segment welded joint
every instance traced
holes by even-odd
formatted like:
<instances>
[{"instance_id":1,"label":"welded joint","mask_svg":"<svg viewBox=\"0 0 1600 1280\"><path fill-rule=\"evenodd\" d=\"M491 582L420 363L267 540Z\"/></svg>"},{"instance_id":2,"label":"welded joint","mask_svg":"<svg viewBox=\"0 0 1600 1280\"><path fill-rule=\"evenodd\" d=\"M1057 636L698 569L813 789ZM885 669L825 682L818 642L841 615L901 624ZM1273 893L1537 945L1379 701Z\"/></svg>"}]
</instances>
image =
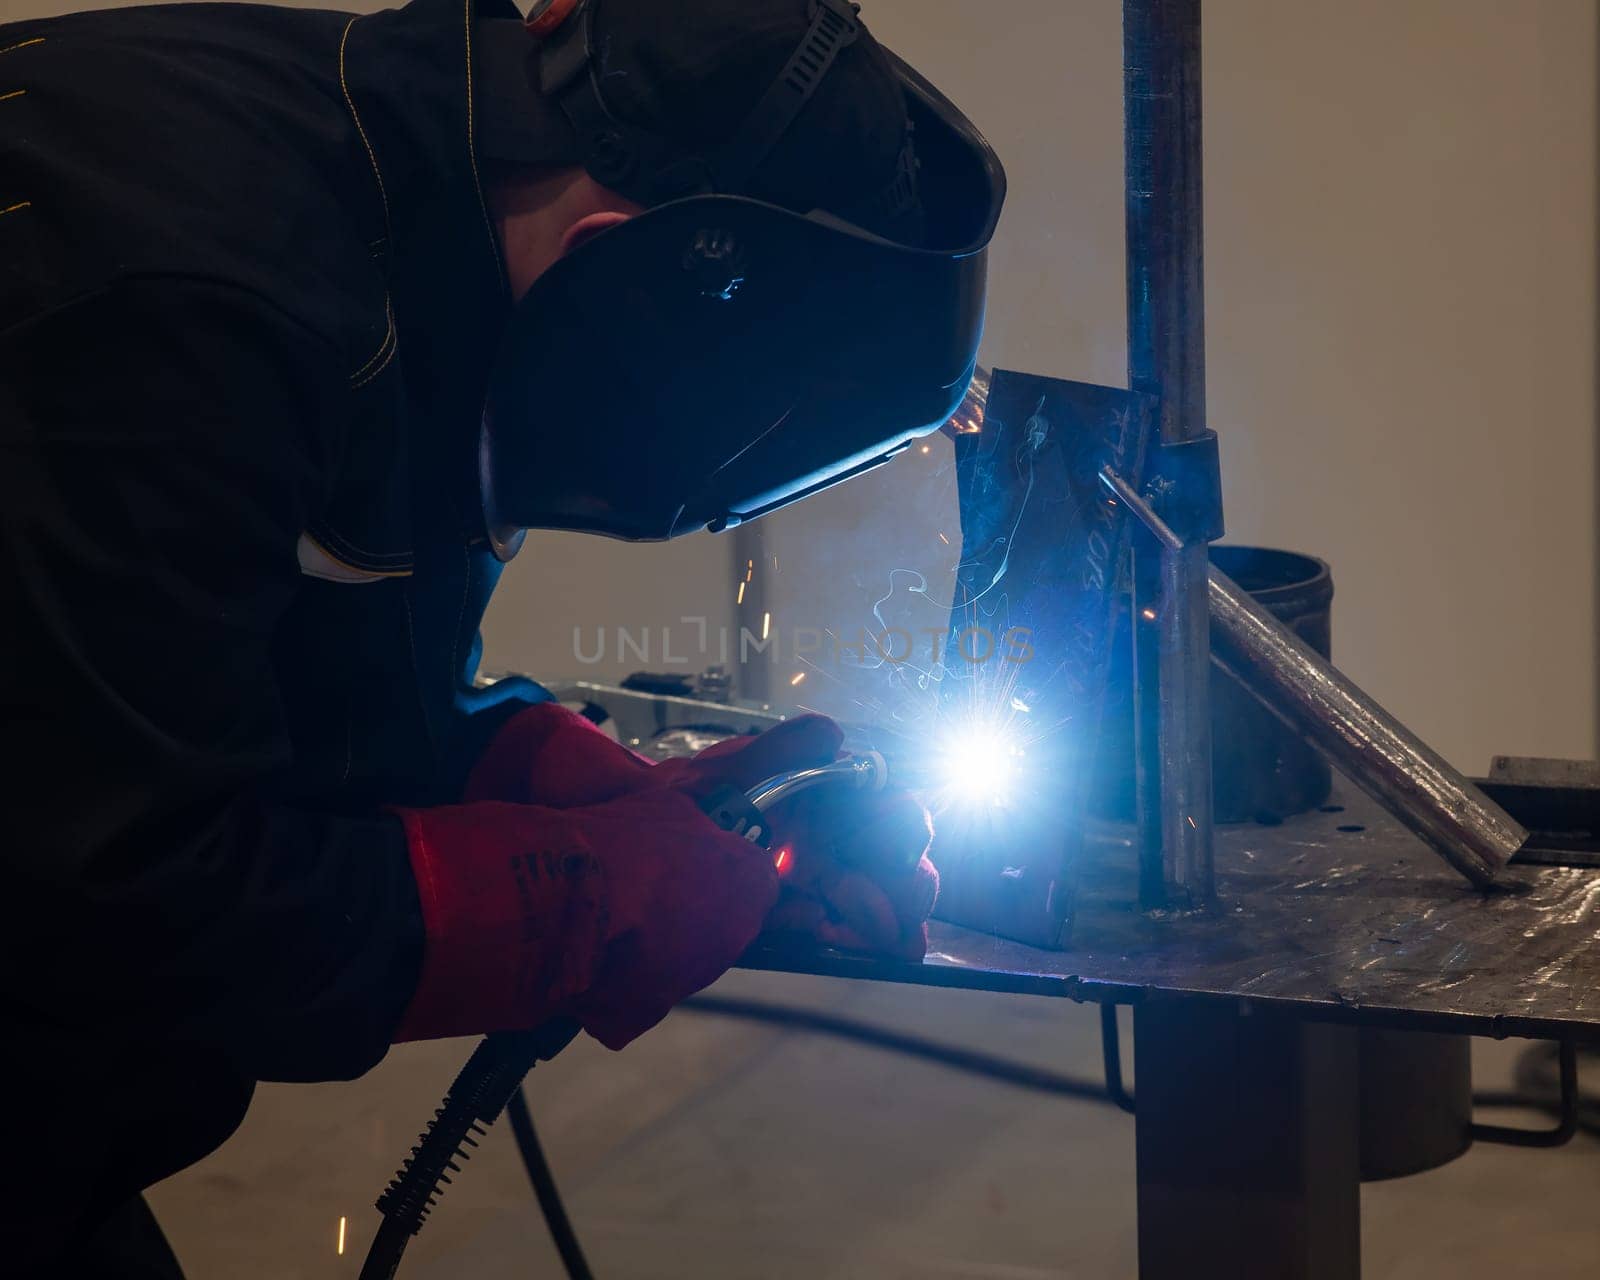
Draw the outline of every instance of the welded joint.
<instances>
[{"instance_id":1,"label":"welded joint","mask_svg":"<svg viewBox=\"0 0 1600 1280\"><path fill-rule=\"evenodd\" d=\"M1100 468L1098 474L1101 483L1116 501L1121 502L1145 527L1165 550L1176 552L1184 549L1189 543L1159 515L1151 501L1115 470L1108 465Z\"/></svg>"}]
</instances>

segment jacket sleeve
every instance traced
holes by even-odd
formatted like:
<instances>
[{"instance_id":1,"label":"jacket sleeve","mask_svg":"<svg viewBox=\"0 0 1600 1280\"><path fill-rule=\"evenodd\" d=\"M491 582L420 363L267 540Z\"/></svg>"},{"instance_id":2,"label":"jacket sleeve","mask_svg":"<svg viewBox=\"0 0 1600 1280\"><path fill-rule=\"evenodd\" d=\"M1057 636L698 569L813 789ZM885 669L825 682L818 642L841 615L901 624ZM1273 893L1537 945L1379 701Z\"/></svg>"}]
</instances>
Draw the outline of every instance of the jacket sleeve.
<instances>
[{"instance_id":1,"label":"jacket sleeve","mask_svg":"<svg viewBox=\"0 0 1600 1280\"><path fill-rule=\"evenodd\" d=\"M414 983L421 947L420 916L400 822L383 812L335 814L274 803L269 782L292 758L271 659L274 630L299 582L296 544L337 460L344 372L331 348L250 294L203 282L155 279L124 283L0 332L0 718L8 742L0 775L0 998L38 1016L115 1038L204 1039L253 1079L325 1079L358 1075L381 1057Z\"/></svg>"}]
</instances>

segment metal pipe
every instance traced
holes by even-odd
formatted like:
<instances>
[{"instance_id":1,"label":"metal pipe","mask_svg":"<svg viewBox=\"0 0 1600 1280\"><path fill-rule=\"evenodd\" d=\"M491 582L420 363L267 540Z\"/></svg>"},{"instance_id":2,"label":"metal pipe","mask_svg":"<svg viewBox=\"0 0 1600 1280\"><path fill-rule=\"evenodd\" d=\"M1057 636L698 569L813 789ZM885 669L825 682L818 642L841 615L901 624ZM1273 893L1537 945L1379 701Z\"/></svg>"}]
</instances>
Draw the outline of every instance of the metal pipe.
<instances>
[{"instance_id":1,"label":"metal pipe","mask_svg":"<svg viewBox=\"0 0 1600 1280\"><path fill-rule=\"evenodd\" d=\"M1212 653L1261 703L1325 754L1331 762L1475 884L1486 887L1528 840L1530 834L1459 772L1261 606L1224 573L1211 566L1209 583Z\"/></svg>"},{"instance_id":2,"label":"metal pipe","mask_svg":"<svg viewBox=\"0 0 1600 1280\"><path fill-rule=\"evenodd\" d=\"M1529 839L1528 831L1262 606L1214 564L1207 569L1212 658L1275 715L1319 749L1336 766L1476 884L1488 884ZM1182 546L1182 539L1126 480L1109 466L1098 472L1103 486L1144 525L1165 551Z\"/></svg>"},{"instance_id":3,"label":"metal pipe","mask_svg":"<svg viewBox=\"0 0 1600 1280\"><path fill-rule=\"evenodd\" d=\"M1128 350L1130 388L1158 400L1161 441L1180 444L1205 432L1200 0L1124 0L1125 209L1127 236ZM1162 550L1157 659L1135 663L1140 707L1156 706L1154 743L1150 715L1141 716L1135 732L1140 758L1140 867L1161 861L1164 903L1145 905L1203 906L1214 894L1206 546ZM1159 673L1156 697L1144 686L1153 667Z\"/></svg>"},{"instance_id":4,"label":"metal pipe","mask_svg":"<svg viewBox=\"0 0 1600 1280\"><path fill-rule=\"evenodd\" d=\"M1201 5L1199 0L1125 0L1123 8L1125 148L1129 368L1132 390L1158 398L1162 439L1172 441L1194 439L1206 430L1203 259L1203 201L1201 111Z\"/></svg>"}]
</instances>

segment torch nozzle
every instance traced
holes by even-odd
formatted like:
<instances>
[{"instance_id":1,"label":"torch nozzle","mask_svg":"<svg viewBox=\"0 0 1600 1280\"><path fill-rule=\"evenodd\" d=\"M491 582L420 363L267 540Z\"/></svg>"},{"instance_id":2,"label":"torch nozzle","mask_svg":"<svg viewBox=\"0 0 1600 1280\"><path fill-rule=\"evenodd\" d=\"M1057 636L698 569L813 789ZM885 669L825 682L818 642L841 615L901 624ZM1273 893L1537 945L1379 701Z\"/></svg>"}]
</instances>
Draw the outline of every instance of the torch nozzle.
<instances>
[{"instance_id":1,"label":"torch nozzle","mask_svg":"<svg viewBox=\"0 0 1600 1280\"><path fill-rule=\"evenodd\" d=\"M889 768L882 754L874 750L849 756L824 766L796 771L769 779L747 793L747 798L753 807L763 812L792 795L822 785L839 786L851 789L874 790L883 788L888 780Z\"/></svg>"}]
</instances>

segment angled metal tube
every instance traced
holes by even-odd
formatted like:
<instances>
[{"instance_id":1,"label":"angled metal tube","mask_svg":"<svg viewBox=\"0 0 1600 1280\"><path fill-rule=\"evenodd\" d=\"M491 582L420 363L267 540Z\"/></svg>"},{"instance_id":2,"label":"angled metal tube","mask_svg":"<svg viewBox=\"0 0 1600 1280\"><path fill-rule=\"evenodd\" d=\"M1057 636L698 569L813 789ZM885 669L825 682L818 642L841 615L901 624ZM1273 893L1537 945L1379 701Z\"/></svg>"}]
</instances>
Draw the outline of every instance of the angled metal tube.
<instances>
[{"instance_id":1,"label":"angled metal tube","mask_svg":"<svg viewBox=\"0 0 1600 1280\"><path fill-rule=\"evenodd\" d=\"M1213 564L1207 578L1211 659L1235 676L1246 690L1475 884L1487 886L1529 839L1529 832L1484 793ZM1106 490L1129 509L1166 552L1182 546L1182 540L1124 478L1107 466L1099 473Z\"/></svg>"},{"instance_id":2,"label":"angled metal tube","mask_svg":"<svg viewBox=\"0 0 1600 1280\"><path fill-rule=\"evenodd\" d=\"M1326 755L1331 763L1387 809L1473 883L1486 887L1528 840L1529 833L1450 764L1256 602L1232 579L1212 566L1209 572L1212 655L1261 703Z\"/></svg>"}]
</instances>

